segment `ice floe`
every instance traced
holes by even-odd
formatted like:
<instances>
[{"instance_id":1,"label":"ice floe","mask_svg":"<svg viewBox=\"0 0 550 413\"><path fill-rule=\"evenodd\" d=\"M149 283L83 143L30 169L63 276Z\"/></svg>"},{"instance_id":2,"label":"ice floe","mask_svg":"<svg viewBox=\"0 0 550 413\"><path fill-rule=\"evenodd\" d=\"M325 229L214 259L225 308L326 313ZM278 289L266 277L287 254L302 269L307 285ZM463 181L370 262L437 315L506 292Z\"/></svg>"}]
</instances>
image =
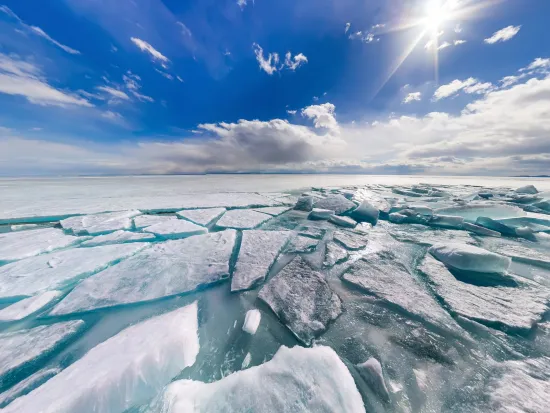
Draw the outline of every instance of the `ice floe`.
<instances>
[{"instance_id":1,"label":"ice floe","mask_svg":"<svg viewBox=\"0 0 550 413\"><path fill-rule=\"evenodd\" d=\"M131 229L134 217L141 214L141 212L136 210L132 210L128 211L116 212L71 217L60 221L61 226L66 230L68 230L77 235L93 235L102 234L118 230Z\"/></svg>"},{"instance_id":2,"label":"ice floe","mask_svg":"<svg viewBox=\"0 0 550 413\"><path fill-rule=\"evenodd\" d=\"M333 237L334 241L341 245L348 250L354 251L362 249L365 247L368 241L366 237L363 235L351 232L336 231Z\"/></svg>"},{"instance_id":3,"label":"ice floe","mask_svg":"<svg viewBox=\"0 0 550 413\"><path fill-rule=\"evenodd\" d=\"M525 194L536 194L539 192L534 185L527 185L516 189L515 191L516 193Z\"/></svg>"},{"instance_id":4,"label":"ice floe","mask_svg":"<svg viewBox=\"0 0 550 413\"><path fill-rule=\"evenodd\" d=\"M287 253L305 253L312 252L316 250L320 240L313 238L299 235L291 239L291 240L284 250Z\"/></svg>"},{"instance_id":5,"label":"ice floe","mask_svg":"<svg viewBox=\"0 0 550 413\"><path fill-rule=\"evenodd\" d=\"M254 209L255 211L264 213L273 216L277 216L282 214L290 209L289 207L264 207L260 208L256 208Z\"/></svg>"},{"instance_id":6,"label":"ice floe","mask_svg":"<svg viewBox=\"0 0 550 413\"><path fill-rule=\"evenodd\" d=\"M177 212L177 215L187 220L199 225L204 226L208 226L222 216L226 212L226 208L208 208L210 209L205 209L185 210Z\"/></svg>"},{"instance_id":7,"label":"ice floe","mask_svg":"<svg viewBox=\"0 0 550 413\"><path fill-rule=\"evenodd\" d=\"M380 363L376 358L370 358L363 363L357 365L356 367L359 372L361 376L369 385L383 400L388 401L390 399L388 390L385 383L383 373L382 367Z\"/></svg>"},{"instance_id":8,"label":"ice floe","mask_svg":"<svg viewBox=\"0 0 550 413\"><path fill-rule=\"evenodd\" d=\"M42 293L19 301L11 305L0 310L0 321L16 321L27 317L37 312L61 296L61 291L46 291Z\"/></svg>"},{"instance_id":9,"label":"ice floe","mask_svg":"<svg viewBox=\"0 0 550 413\"><path fill-rule=\"evenodd\" d=\"M67 247L78 242L79 238L64 234L61 230L52 228L32 230L4 233L0 233L0 261L12 261L33 256Z\"/></svg>"},{"instance_id":10,"label":"ice floe","mask_svg":"<svg viewBox=\"0 0 550 413\"><path fill-rule=\"evenodd\" d=\"M360 222L366 222L370 223L374 225L377 223L380 213L379 209L372 205L367 201L363 201L359 206L352 211L350 215L355 221Z\"/></svg>"},{"instance_id":11,"label":"ice floe","mask_svg":"<svg viewBox=\"0 0 550 413\"><path fill-rule=\"evenodd\" d=\"M217 221L216 226L222 228L245 229L252 229L257 227L264 222L272 218L271 215L251 210L237 209L239 210L232 210L228 211Z\"/></svg>"},{"instance_id":12,"label":"ice floe","mask_svg":"<svg viewBox=\"0 0 550 413\"><path fill-rule=\"evenodd\" d=\"M132 232L123 230L119 230L108 234L96 236L89 240L82 242L81 245L87 247L114 244L136 242L145 242L154 241L156 238L154 234L146 233L142 233Z\"/></svg>"},{"instance_id":13,"label":"ice floe","mask_svg":"<svg viewBox=\"0 0 550 413\"><path fill-rule=\"evenodd\" d=\"M481 201L473 202L465 205L442 208L436 210L435 214L445 215L460 216L472 223L476 221L478 217L486 217L494 219L523 216L527 214L520 207L499 203Z\"/></svg>"},{"instance_id":14,"label":"ice floe","mask_svg":"<svg viewBox=\"0 0 550 413\"><path fill-rule=\"evenodd\" d=\"M249 289L262 282L265 278L280 252L287 242L291 233L288 231L271 231L249 230L243 232L239 254L232 277L231 286L231 291L239 291Z\"/></svg>"},{"instance_id":15,"label":"ice floe","mask_svg":"<svg viewBox=\"0 0 550 413\"><path fill-rule=\"evenodd\" d=\"M207 383L190 380L182 380L171 383L161 395L149 405L144 413L176 413L193 412L208 413L231 412L283 412L302 413L313 412L364 413L365 410L361 396L348 369L335 352L329 347L321 346L310 348L295 347L289 348L282 346L271 360L259 366L234 373L217 382Z\"/></svg>"},{"instance_id":16,"label":"ice floe","mask_svg":"<svg viewBox=\"0 0 550 413\"><path fill-rule=\"evenodd\" d=\"M181 370L194 364L199 350L197 302L186 307L146 320L127 328L116 335L93 348L81 358L29 394L15 400L5 409L5 413L18 412L69 413L123 412L130 408L144 403L154 396L178 374Z\"/></svg>"},{"instance_id":17,"label":"ice floe","mask_svg":"<svg viewBox=\"0 0 550 413\"><path fill-rule=\"evenodd\" d=\"M326 246L326 251L323 265L327 267L331 267L346 260L348 258L349 254L345 249L341 247L337 244L333 242L329 242Z\"/></svg>"},{"instance_id":18,"label":"ice floe","mask_svg":"<svg viewBox=\"0 0 550 413\"><path fill-rule=\"evenodd\" d=\"M461 225L463 229L479 235L489 236L496 237L500 237L501 235L499 232L486 228L467 222L465 222Z\"/></svg>"},{"instance_id":19,"label":"ice floe","mask_svg":"<svg viewBox=\"0 0 550 413\"><path fill-rule=\"evenodd\" d=\"M349 217L343 216L333 215L329 217L329 222L330 222L338 226L346 228L353 228L357 225L357 221Z\"/></svg>"},{"instance_id":20,"label":"ice floe","mask_svg":"<svg viewBox=\"0 0 550 413\"><path fill-rule=\"evenodd\" d=\"M261 314L259 310L253 309L254 310L249 310L246 314L242 330L247 333L251 335L255 334L259 326L261 319Z\"/></svg>"},{"instance_id":21,"label":"ice floe","mask_svg":"<svg viewBox=\"0 0 550 413\"><path fill-rule=\"evenodd\" d=\"M47 369L41 370L35 373L11 387L0 395L0 408L4 407L20 396L27 394L60 372L61 368L49 368Z\"/></svg>"},{"instance_id":22,"label":"ice floe","mask_svg":"<svg viewBox=\"0 0 550 413\"><path fill-rule=\"evenodd\" d=\"M237 232L231 230L206 234L179 240L173 240L156 244L116 265L96 274L80 283L50 312L51 316L92 310L101 308L152 300L193 291L200 287L207 286L225 279L229 277L229 263L233 250Z\"/></svg>"},{"instance_id":23,"label":"ice floe","mask_svg":"<svg viewBox=\"0 0 550 413\"><path fill-rule=\"evenodd\" d=\"M177 219L179 220L174 220L158 223L143 229L144 232L151 233L166 239L175 239L188 237L194 235L204 234L208 232L208 230L202 226L193 223L188 221Z\"/></svg>"},{"instance_id":24,"label":"ice floe","mask_svg":"<svg viewBox=\"0 0 550 413\"><path fill-rule=\"evenodd\" d=\"M300 341L307 345L311 344L313 340L328 328L330 323L338 317L342 311L342 303L338 295L334 292L321 274L311 268L299 255L288 264L261 289L258 297L268 305L279 318L294 334Z\"/></svg>"},{"instance_id":25,"label":"ice floe","mask_svg":"<svg viewBox=\"0 0 550 413\"><path fill-rule=\"evenodd\" d=\"M156 224L163 223L169 221L173 221L179 219L173 215L139 215L134 218L134 224L135 228L139 230Z\"/></svg>"},{"instance_id":26,"label":"ice floe","mask_svg":"<svg viewBox=\"0 0 550 413\"><path fill-rule=\"evenodd\" d=\"M508 269L511 262L510 258L486 250L472 245L453 243L437 244L432 246L429 251L434 257L448 266L462 270L485 273L505 273Z\"/></svg>"},{"instance_id":27,"label":"ice floe","mask_svg":"<svg viewBox=\"0 0 550 413\"><path fill-rule=\"evenodd\" d=\"M309 212L312 210L313 206L314 198L311 196L301 196L297 201L294 207L295 210Z\"/></svg>"},{"instance_id":28,"label":"ice floe","mask_svg":"<svg viewBox=\"0 0 550 413\"><path fill-rule=\"evenodd\" d=\"M31 296L47 290L62 289L75 281L83 278L103 269L119 260L131 256L148 245L140 242L130 244L110 245L86 248L76 248L33 257L5 265L0 267L0 298L23 296Z\"/></svg>"},{"instance_id":29,"label":"ice floe","mask_svg":"<svg viewBox=\"0 0 550 413\"><path fill-rule=\"evenodd\" d=\"M317 209L322 209L334 211L334 213L338 215L343 214L355 208L356 208L356 204L348 199L342 195L337 194L335 195L330 195L325 198L319 199L314 203L313 207Z\"/></svg>"}]
</instances>

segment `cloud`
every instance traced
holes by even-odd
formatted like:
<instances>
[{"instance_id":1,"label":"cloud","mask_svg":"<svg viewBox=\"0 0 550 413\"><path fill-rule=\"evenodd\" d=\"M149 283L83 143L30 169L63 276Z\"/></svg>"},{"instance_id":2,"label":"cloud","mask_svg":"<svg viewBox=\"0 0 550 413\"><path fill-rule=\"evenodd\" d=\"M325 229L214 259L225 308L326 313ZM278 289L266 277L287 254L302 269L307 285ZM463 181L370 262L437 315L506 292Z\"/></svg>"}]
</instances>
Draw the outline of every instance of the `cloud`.
<instances>
[{"instance_id":1,"label":"cloud","mask_svg":"<svg viewBox=\"0 0 550 413\"><path fill-rule=\"evenodd\" d=\"M293 71L294 71L300 66L308 62L307 58L304 54L300 53L299 54L292 57L291 52L287 52L285 58L285 66L289 69Z\"/></svg>"},{"instance_id":2,"label":"cloud","mask_svg":"<svg viewBox=\"0 0 550 413\"><path fill-rule=\"evenodd\" d=\"M107 86L100 86L95 89L105 92L115 98L116 98L124 100L130 100L130 97L123 91Z\"/></svg>"},{"instance_id":3,"label":"cloud","mask_svg":"<svg viewBox=\"0 0 550 413\"><path fill-rule=\"evenodd\" d=\"M308 119L312 119L314 124L315 128L325 128L333 132L338 132L339 127L334 115L335 110L335 106L331 103L326 103L318 105L312 105L302 109L301 114Z\"/></svg>"},{"instance_id":4,"label":"cloud","mask_svg":"<svg viewBox=\"0 0 550 413\"><path fill-rule=\"evenodd\" d=\"M345 30L345 34L348 32L351 26L351 23L347 22L349 23L346 23Z\"/></svg>"},{"instance_id":5,"label":"cloud","mask_svg":"<svg viewBox=\"0 0 550 413\"><path fill-rule=\"evenodd\" d=\"M406 104L410 103L414 101L420 101L421 99L421 92L411 92L403 99L402 103Z\"/></svg>"},{"instance_id":6,"label":"cloud","mask_svg":"<svg viewBox=\"0 0 550 413\"><path fill-rule=\"evenodd\" d=\"M253 49L256 56L256 60L259 62L259 67L269 75L271 75L278 70L279 56L277 53L269 53L267 58L264 57L263 50L257 43L253 43Z\"/></svg>"},{"instance_id":7,"label":"cloud","mask_svg":"<svg viewBox=\"0 0 550 413\"><path fill-rule=\"evenodd\" d=\"M153 60L157 60L165 63L169 62L169 59L153 47L153 46L146 42L138 38L132 37L130 39L141 51L149 53L152 56Z\"/></svg>"},{"instance_id":8,"label":"cloud","mask_svg":"<svg viewBox=\"0 0 550 413\"><path fill-rule=\"evenodd\" d=\"M461 25L459 24L461 23L458 23L455 25L454 32L458 34L459 33L463 32L461 31L463 30Z\"/></svg>"},{"instance_id":9,"label":"cloud","mask_svg":"<svg viewBox=\"0 0 550 413\"><path fill-rule=\"evenodd\" d=\"M456 79L448 84L440 86L435 92L433 96L435 101L454 95L464 88L472 86L479 82L473 78L469 78L463 81Z\"/></svg>"},{"instance_id":10,"label":"cloud","mask_svg":"<svg viewBox=\"0 0 550 413\"><path fill-rule=\"evenodd\" d=\"M44 106L59 106L63 107L76 106L92 107L93 105L87 100L75 94L57 89L53 86L49 85L43 76L39 67L31 63L23 61L18 58L4 55L0 53L0 93L24 97L31 103Z\"/></svg>"},{"instance_id":11,"label":"cloud","mask_svg":"<svg viewBox=\"0 0 550 413\"><path fill-rule=\"evenodd\" d=\"M242 10L246 7L247 3L247 0L237 0L237 4L241 9Z\"/></svg>"},{"instance_id":12,"label":"cloud","mask_svg":"<svg viewBox=\"0 0 550 413\"><path fill-rule=\"evenodd\" d=\"M17 20L24 29L47 40L48 41L68 53L76 55L81 54L79 51L63 44L57 41L51 37L43 30L40 27L29 25L26 23L10 9L6 6L0 6L0 11Z\"/></svg>"},{"instance_id":13,"label":"cloud","mask_svg":"<svg viewBox=\"0 0 550 413\"><path fill-rule=\"evenodd\" d=\"M480 94L486 93L492 89L493 87L492 83L488 82L484 83L479 83L479 82L464 88L464 91L469 94L475 93Z\"/></svg>"},{"instance_id":14,"label":"cloud","mask_svg":"<svg viewBox=\"0 0 550 413\"><path fill-rule=\"evenodd\" d=\"M357 39L364 43L371 43L375 41L379 41L379 38L376 37L374 33L370 32L356 31L358 32L353 33L348 36L349 39L353 40Z\"/></svg>"},{"instance_id":15,"label":"cloud","mask_svg":"<svg viewBox=\"0 0 550 413\"><path fill-rule=\"evenodd\" d=\"M174 76L168 73L167 73L155 68L156 73L157 72L164 77L169 80L174 80Z\"/></svg>"},{"instance_id":16,"label":"cloud","mask_svg":"<svg viewBox=\"0 0 550 413\"><path fill-rule=\"evenodd\" d=\"M290 115L295 115L297 112L297 110L287 110L287 113Z\"/></svg>"},{"instance_id":17,"label":"cloud","mask_svg":"<svg viewBox=\"0 0 550 413\"><path fill-rule=\"evenodd\" d=\"M466 40L463 40L460 39L456 40L453 42L455 46L460 45L466 43Z\"/></svg>"},{"instance_id":18,"label":"cloud","mask_svg":"<svg viewBox=\"0 0 550 413\"><path fill-rule=\"evenodd\" d=\"M550 58L536 58L533 62L526 67L519 70L520 72L537 70L542 69L550 69Z\"/></svg>"},{"instance_id":19,"label":"cloud","mask_svg":"<svg viewBox=\"0 0 550 413\"><path fill-rule=\"evenodd\" d=\"M185 24L179 21L175 23L181 28L181 31L184 36L192 37L192 34L190 30Z\"/></svg>"},{"instance_id":20,"label":"cloud","mask_svg":"<svg viewBox=\"0 0 550 413\"><path fill-rule=\"evenodd\" d=\"M119 122L123 120L123 116L119 113L111 111L105 111L107 112L103 112L101 116L106 119L116 122Z\"/></svg>"},{"instance_id":21,"label":"cloud","mask_svg":"<svg viewBox=\"0 0 550 413\"><path fill-rule=\"evenodd\" d=\"M513 38L520 30L521 26L513 26L511 25L495 32L491 37L484 39L484 42L488 44L494 44L494 43L507 41Z\"/></svg>"}]
</instances>

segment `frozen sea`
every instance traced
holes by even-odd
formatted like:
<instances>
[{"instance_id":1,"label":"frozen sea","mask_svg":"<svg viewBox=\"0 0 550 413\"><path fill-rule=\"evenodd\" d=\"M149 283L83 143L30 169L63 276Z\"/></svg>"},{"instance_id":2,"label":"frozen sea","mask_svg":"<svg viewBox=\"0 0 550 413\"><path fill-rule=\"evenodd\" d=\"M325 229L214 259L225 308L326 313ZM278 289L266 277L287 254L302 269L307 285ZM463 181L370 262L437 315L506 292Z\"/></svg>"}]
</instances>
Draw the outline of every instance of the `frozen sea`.
<instances>
[{"instance_id":1,"label":"frozen sea","mask_svg":"<svg viewBox=\"0 0 550 413\"><path fill-rule=\"evenodd\" d=\"M550 409L550 178L520 178L334 175L210 175L200 176L82 177L68 178L0 178L0 411L21 413L346 412L510 412L547 413Z\"/></svg>"}]
</instances>

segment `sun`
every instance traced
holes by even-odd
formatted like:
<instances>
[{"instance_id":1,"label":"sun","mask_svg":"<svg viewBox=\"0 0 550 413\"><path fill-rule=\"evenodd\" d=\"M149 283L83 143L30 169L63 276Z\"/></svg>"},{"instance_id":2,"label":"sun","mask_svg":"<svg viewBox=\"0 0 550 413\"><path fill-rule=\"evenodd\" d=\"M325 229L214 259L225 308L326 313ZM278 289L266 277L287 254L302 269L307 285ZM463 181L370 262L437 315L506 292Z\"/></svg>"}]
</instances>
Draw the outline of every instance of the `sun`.
<instances>
[{"instance_id":1,"label":"sun","mask_svg":"<svg viewBox=\"0 0 550 413\"><path fill-rule=\"evenodd\" d=\"M423 23L428 30L433 32L437 32L445 22L451 19L457 4L457 2L453 0L448 1L442 0L429 0L426 5L425 9L426 13Z\"/></svg>"}]
</instances>

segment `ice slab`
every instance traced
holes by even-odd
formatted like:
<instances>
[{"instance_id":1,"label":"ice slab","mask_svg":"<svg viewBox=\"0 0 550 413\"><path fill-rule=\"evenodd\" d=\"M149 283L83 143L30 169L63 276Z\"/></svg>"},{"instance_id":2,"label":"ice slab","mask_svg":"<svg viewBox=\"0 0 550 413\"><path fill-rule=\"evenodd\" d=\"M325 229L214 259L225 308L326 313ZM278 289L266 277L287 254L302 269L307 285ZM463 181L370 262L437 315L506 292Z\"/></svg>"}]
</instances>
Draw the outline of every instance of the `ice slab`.
<instances>
[{"instance_id":1,"label":"ice slab","mask_svg":"<svg viewBox=\"0 0 550 413\"><path fill-rule=\"evenodd\" d=\"M453 243L435 244L428 250L434 257L448 266L462 270L484 273L506 273L511 263L510 258L486 250L475 246L465 244Z\"/></svg>"},{"instance_id":2,"label":"ice slab","mask_svg":"<svg viewBox=\"0 0 550 413\"><path fill-rule=\"evenodd\" d=\"M315 220L328 220L333 214L334 216L334 211L332 210L317 208L313 208L308 216L308 219Z\"/></svg>"},{"instance_id":3,"label":"ice slab","mask_svg":"<svg viewBox=\"0 0 550 413\"><path fill-rule=\"evenodd\" d=\"M463 221L464 223L464 218L459 216L443 215L438 215L432 216L429 222L430 225L444 228L457 229L462 229Z\"/></svg>"},{"instance_id":4,"label":"ice slab","mask_svg":"<svg viewBox=\"0 0 550 413\"><path fill-rule=\"evenodd\" d=\"M458 326L446 311L442 309L433 296L415 279L392 251L383 247L384 249L368 255L351 266L342 276L344 280L381 299L400 308L406 313L411 314L423 320L444 330L460 330Z\"/></svg>"},{"instance_id":5,"label":"ice slab","mask_svg":"<svg viewBox=\"0 0 550 413\"><path fill-rule=\"evenodd\" d=\"M390 400L389 393L384 380L383 372L382 367L380 363L376 358L370 358L363 363L357 365L356 367L360 374L363 378L369 385L383 400L388 401Z\"/></svg>"},{"instance_id":6,"label":"ice slab","mask_svg":"<svg viewBox=\"0 0 550 413\"><path fill-rule=\"evenodd\" d=\"M66 235L61 230L52 228L4 233L0 233L0 261L11 261L29 257L52 251L72 245L79 241L77 237Z\"/></svg>"},{"instance_id":7,"label":"ice slab","mask_svg":"<svg viewBox=\"0 0 550 413\"><path fill-rule=\"evenodd\" d=\"M287 242L290 235L290 231L273 231L249 230L243 232L239 254L232 278L231 287L231 291L239 291L249 289L264 281L265 278L280 252Z\"/></svg>"},{"instance_id":8,"label":"ice slab","mask_svg":"<svg viewBox=\"0 0 550 413\"><path fill-rule=\"evenodd\" d=\"M67 340L76 333L84 326L84 322L80 320L76 320L48 325L39 326L31 329L5 333L0 334L0 387L3 387L8 376L12 374L16 374L16 370L50 353L57 347ZM38 410L27 410L30 411L40 411Z\"/></svg>"},{"instance_id":9,"label":"ice slab","mask_svg":"<svg viewBox=\"0 0 550 413\"><path fill-rule=\"evenodd\" d=\"M219 221L215 225L221 228L246 229L252 229L257 227L264 222L272 218L272 216L252 210L246 210L241 209L237 210L231 210L226 212Z\"/></svg>"},{"instance_id":10,"label":"ice slab","mask_svg":"<svg viewBox=\"0 0 550 413\"><path fill-rule=\"evenodd\" d=\"M493 219L497 219L511 217L517 217L526 215L525 211L518 207L509 205L490 202L475 202L464 205L452 207L440 208L435 211L436 214L446 215L461 216L464 220L474 223L478 217L488 217Z\"/></svg>"},{"instance_id":11,"label":"ice slab","mask_svg":"<svg viewBox=\"0 0 550 413\"><path fill-rule=\"evenodd\" d=\"M35 313L49 304L61 295L61 291L47 291L19 301L11 305L0 310L0 321L4 321L4 322L20 320L29 316L30 315Z\"/></svg>"},{"instance_id":12,"label":"ice slab","mask_svg":"<svg viewBox=\"0 0 550 413\"><path fill-rule=\"evenodd\" d=\"M535 323L539 321L547 310L547 304L550 298L550 291L533 282L523 282L516 278L521 287L490 287L474 285L457 280L442 263L427 254L419 268L419 269L431 279L435 292L450 308L452 312L490 326L501 327L515 331L524 332L530 330Z\"/></svg>"},{"instance_id":13,"label":"ice slab","mask_svg":"<svg viewBox=\"0 0 550 413\"><path fill-rule=\"evenodd\" d=\"M370 223L374 225L377 223L380 213L379 209L372 205L367 201L363 201L357 208L352 211L350 215L355 221L360 222L366 222Z\"/></svg>"},{"instance_id":14,"label":"ice slab","mask_svg":"<svg viewBox=\"0 0 550 413\"><path fill-rule=\"evenodd\" d=\"M144 232L152 233L163 238L170 239L175 239L187 237L195 235L204 234L208 232L206 228L188 221L178 219L170 221L155 224L143 229Z\"/></svg>"},{"instance_id":15,"label":"ice slab","mask_svg":"<svg viewBox=\"0 0 550 413\"><path fill-rule=\"evenodd\" d=\"M312 348L294 347L290 349L282 345L270 362L234 373L217 382L207 383L189 380L181 380L171 383L161 395L151 403L144 413L214 413L249 412L308 413L312 412L327 413L366 413L360 394L349 371L334 351L330 347L320 346Z\"/></svg>"},{"instance_id":16,"label":"ice slab","mask_svg":"<svg viewBox=\"0 0 550 413\"><path fill-rule=\"evenodd\" d=\"M315 227L299 227L298 230L298 234L301 235L317 239L320 239L324 237L325 231L324 229Z\"/></svg>"},{"instance_id":17,"label":"ice slab","mask_svg":"<svg viewBox=\"0 0 550 413\"><path fill-rule=\"evenodd\" d=\"M135 242L147 242L154 241L156 238L154 234L144 233L139 233L121 230L106 234L97 236L89 240L82 243L81 245L87 247L105 245L126 243Z\"/></svg>"},{"instance_id":18,"label":"ice slab","mask_svg":"<svg viewBox=\"0 0 550 413\"><path fill-rule=\"evenodd\" d=\"M132 210L128 211L116 212L70 217L60 221L61 226L66 230L70 230L77 235L87 234L92 235L102 234L119 230L128 229L132 229L132 218L141 214L141 212L137 210Z\"/></svg>"},{"instance_id":19,"label":"ice slab","mask_svg":"<svg viewBox=\"0 0 550 413\"><path fill-rule=\"evenodd\" d=\"M357 221L349 217L343 216L331 215L328 221L338 226L348 228L353 228L357 225Z\"/></svg>"},{"instance_id":20,"label":"ice slab","mask_svg":"<svg viewBox=\"0 0 550 413\"><path fill-rule=\"evenodd\" d=\"M409 224L407 225L386 225L384 226L392 236L398 240L406 242L412 242L420 245L429 246L439 243L451 242L455 242L471 244L477 244L476 240L470 236L470 234L464 231L445 229L438 229L416 224Z\"/></svg>"},{"instance_id":21,"label":"ice slab","mask_svg":"<svg viewBox=\"0 0 550 413\"><path fill-rule=\"evenodd\" d=\"M4 412L76 413L121 412L146 402L172 380L181 370L194 364L199 350L197 303L190 305L162 315L157 316L129 327L93 348L88 353L42 385L27 395L17 399L6 408Z\"/></svg>"},{"instance_id":22,"label":"ice slab","mask_svg":"<svg viewBox=\"0 0 550 413\"><path fill-rule=\"evenodd\" d=\"M39 227L39 225L35 224L22 224L18 225L11 225L10 227L11 231L15 231L13 232L20 231L34 229L38 229Z\"/></svg>"},{"instance_id":23,"label":"ice slab","mask_svg":"<svg viewBox=\"0 0 550 413\"><path fill-rule=\"evenodd\" d=\"M23 296L31 296L47 290L62 289L71 283L103 269L119 260L131 256L144 248L148 244L140 243L112 245L84 248L76 248L30 258L9 264L0 267L0 298Z\"/></svg>"},{"instance_id":24,"label":"ice slab","mask_svg":"<svg viewBox=\"0 0 550 413\"><path fill-rule=\"evenodd\" d=\"M533 204L533 206L541 210L548 212L550 212L550 201L548 200L542 200L544 201L537 202Z\"/></svg>"},{"instance_id":25,"label":"ice slab","mask_svg":"<svg viewBox=\"0 0 550 413\"><path fill-rule=\"evenodd\" d=\"M134 218L134 225L137 230L153 225L169 221L173 221L179 219L173 215L139 215Z\"/></svg>"},{"instance_id":26,"label":"ice slab","mask_svg":"<svg viewBox=\"0 0 550 413\"><path fill-rule=\"evenodd\" d=\"M290 207L265 207L261 208L257 208L253 210L264 213L273 216L277 216L282 214L290 209Z\"/></svg>"},{"instance_id":27,"label":"ice slab","mask_svg":"<svg viewBox=\"0 0 550 413\"><path fill-rule=\"evenodd\" d=\"M364 188L361 188L356 191L353 199L361 204L364 200L376 208L380 212L384 214L388 214L391 208L391 204L384 198L374 192Z\"/></svg>"},{"instance_id":28,"label":"ice slab","mask_svg":"<svg viewBox=\"0 0 550 413\"><path fill-rule=\"evenodd\" d=\"M388 218L390 222L398 224L422 224L426 225L429 224L433 217L421 214L411 209L402 209L397 212L393 212L389 214Z\"/></svg>"},{"instance_id":29,"label":"ice slab","mask_svg":"<svg viewBox=\"0 0 550 413\"><path fill-rule=\"evenodd\" d=\"M341 245L348 250L354 251L363 249L366 245L368 241L366 237L363 235L350 232L336 231L333 236L334 241Z\"/></svg>"},{"instance_id":30,"label":"ice slab","mask_svg":"<svg viewBox=\"0 0 550 413\"><path fill-rule=\"evenodd\" d=\"M151 300L193 291L228 278L229 274L229 263L236 237L236 230L225 231L200 235L180 240L174 240L156 244L124 261L101 272L81 282L51 311L50 315L59 315Z\"/></svg>"},{"instance_id":31,"label":"ice slab","mask_svg":"<svg viewBox=\"0 0 550 413\"><path fill-rule=\"evenodd\" d=\"M337 294L333 292L329 285L321 274L313 270L301 257L297 256L288 264L261 289L258 297L268 305L279 318L301 342L307 345L311 345L312 341L326 330L331 322L337 318L342 312L342 303Z\"/></svg>"},{"instance_id":32,"label":"ice slab","mask_svg":"<svg viewBox=\"0 0 550 413\"><path fill-rule=\"evenodd\" d=\"M202 209L188 210L178 211L177 215L187 220L199 225L204 226L208 226L220 217L226 212L226 208L211 208L207 209Z\"/></svg>"},{"instance_id":33,"label":"ice slab","mask_svg":"<svg viewBox=\"0 0 550 413\"><path fill-rule=\"evenodd\" d=\"M411 190L400 188L392 188L392 192L393 192L396 194L403 195L407 197L421 197L424 195L423 194L415 192Z\"/></svg>"},{"instance_id":34,"label":"ice slab","mask_svg":"<svg viewBox=\"0 0 550 413\"><path fill-rule=\"evenodd\" d=\"M312 210L313 206L314 198L311 196L301 196L297 201L294 207L295 210L309 212Z\"/></svg>"},{"instance_id":35,"label":"ice slab","mask_svg":"<svg viewBox=\"0 0 550 413\"><path fill-rule=\"evenodd\" d=\"M539 192L534 185L526 185L515 190L516 193L525 194L536 194Z\"/></svg>"},{"instance_id":36,"label":"ice slab","mask_svg":"<svg viewBox=\"0 0 550 413\"><path fill-rule=\"evenodd\" d=\"M249 310L246 314L245 319L242 330L247 333L253 335L255 334L259 326L261 319L261 314L259 310L255 309Z\"/></svg>"},{"instance_id":37,"label":"ice slab","mask_svg":"<svg viewBox=\"0 0 550 413\"><path fill-rule=\"evenodd\" d=\"M496 237L501 237L500 233L484 227L469 223L470 222L464 222L463 225L463 229L474 233L480 235Z\"/></svg>"},{"instance_id":38,"label":"ice slab","mask_svg":"<svg viewBox=\"0 0 550 413\"><path fill-rule=\"evenodd\" d=\"M356 208L356 204L348 199L342 195L337 194L335 195L330 195L325 198L320 199L315 202L313 206L318 209L324 209L334 211L334 213L338 215L343 214L351 210Z\"/></svg>"},{"instance_id":39,"label":"ice slab","mask_svg":"<svg viewBox=\"0 0 550 413\"><path fill-rule=\"evenodd\" d=\"M532 217L519 217L517 218L513 218L499 219L498 222L512 228L520 228L525 227L530 229L534 232L545 232L550 231L550 219L543 219Z\"/></svg>"},{"instance_id":40,"label":"ice slab","mask_svg":"<svg viewBox=\"0 0 550 413\"><path fill-rule=\"evenodd\" d=\"M516 236L518 235L515 228L505 225L491 218L487 217L477 217L475 224L481 226L508 236Z\"/></svg>"},{"instance_id":41,"label":"ice slab","mask_svg":"<svg viewBox=\"0 0 550 413\"><path fill-rule=\"evenodd\" d=\"M298 235L291 240L289 244L285 248L285 253L307 253L312 252L316 250L319 243L318 239Z\"/></svg>"},{"instance_id":42,"label":"ice slab","mask_svg":"<svg viewBox=\"0 0 550 413\"><path fill-rule=\"evenodd\" d=\"M349 256L348 252L337 244L333 242L329 242L326 246L326 252L324 261L323 265L326 267L331 267L337 264L345 261Z\"/></svg>"},{"instance_id":43,"label":"ice slab","mask_svg":"<svg viewBox=\"0 0 550 413\"><path fill-rule=\"evenodd\" d=\"M10 388L4 392L0 394L0 408L3 408L17 398L30 392L60 372L62 370L58 368L51 368L38 371Z\"/></svg>"},{"instance_id":44,"label":"ice slab","mask_svg":"<svg viewBox=\"0 0 550 413\"><path fill-rule=\"evenodd\" d=\"M529 245L525 246L510 240L492 240L486 242L486 247L491 250L505 256L512 258L512 260L542 267L550 269L550 254L538 250L533 247L529 248Z\"/></svg>"}]
</instances>

